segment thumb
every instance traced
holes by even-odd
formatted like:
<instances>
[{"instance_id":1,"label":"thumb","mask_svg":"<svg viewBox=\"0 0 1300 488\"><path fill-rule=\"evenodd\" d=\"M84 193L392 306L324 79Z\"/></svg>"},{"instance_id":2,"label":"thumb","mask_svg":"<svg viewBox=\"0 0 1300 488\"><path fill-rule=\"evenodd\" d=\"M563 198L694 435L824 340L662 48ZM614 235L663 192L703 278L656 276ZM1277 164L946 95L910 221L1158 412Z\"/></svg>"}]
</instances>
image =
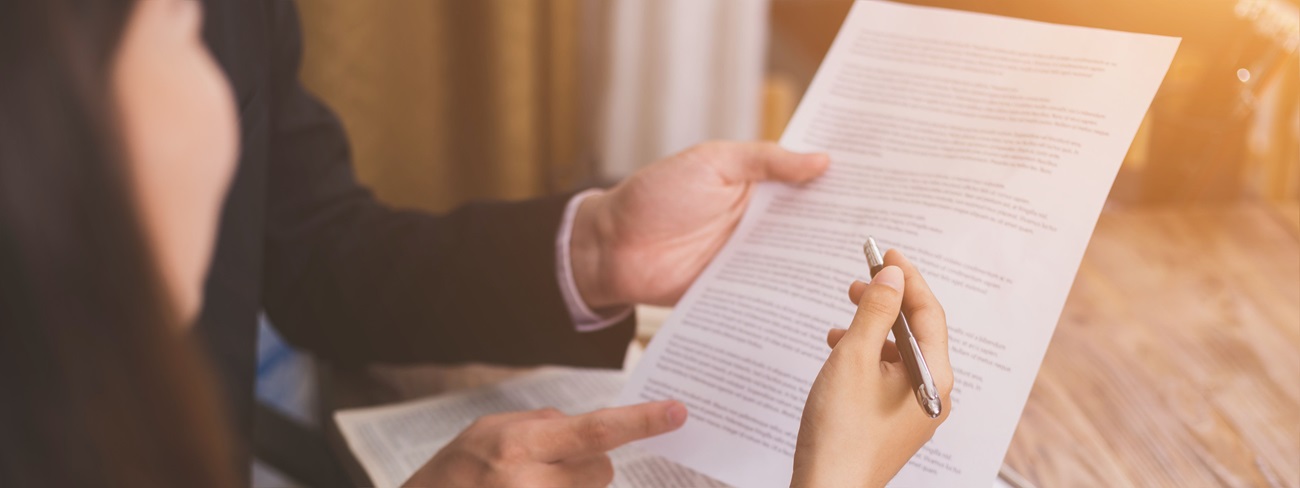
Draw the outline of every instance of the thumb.
<instances>
[{"instance_id":1,"label":"thumb","mask_svg":"<svg viewBox=\"0 0 1300 488\"><path fill-rule=\"evenodd\" d=\"M727 183L743 183L769 180L796 183L808 181L824 173L830 164L829 154L821 153L798 153L789 151L772 142L717 142L706 144L717 149L717 156L709 159Z\"/></svg>"},{"instance_id":2,"label":"thumb","mask_svg":"<svg viewBox=\"0 0 1300 488\"><path fill-rule=\"evenodd\" d=\"M887 266L877 273L870 283L866 285L858 304L858 308L849 329L840 341L840 345L850 345L854 348L860 348L863 354L871 354L869 358L879 362L881 345L887 340L888 334L898 316L902 303L904 284L904 274L898 266Z\"/></svg>"}]
</instances>

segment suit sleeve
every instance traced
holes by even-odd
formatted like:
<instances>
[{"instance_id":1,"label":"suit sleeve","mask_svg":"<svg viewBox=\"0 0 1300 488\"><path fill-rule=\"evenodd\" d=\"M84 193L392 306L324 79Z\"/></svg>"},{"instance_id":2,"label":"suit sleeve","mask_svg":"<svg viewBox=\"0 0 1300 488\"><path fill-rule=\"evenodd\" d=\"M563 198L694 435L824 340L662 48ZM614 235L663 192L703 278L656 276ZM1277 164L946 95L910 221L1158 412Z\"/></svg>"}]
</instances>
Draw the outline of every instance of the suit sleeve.
<instances>
[{"instance_id":1,"label":"suit sleeve","mask_svg":"<svg viewBox=\"0 0 1300 488\"><path fill-rule=\"evenodd\" d=\"M519 365L548 363L596 367L618 367L633 332L633 318L598 332L577 333L561 295L556 272L555 241L567 195L523 202L475 202L441 216L386 207L355 180L345 133L335 115L301 87L297 76L301 55L301 39L296 11L291 0L277 0L274 5L271 107L272 131L268 183L263 301L270 319L287 339L325 359L341 363L482 362Z\"/></svg>"}]
</instances>

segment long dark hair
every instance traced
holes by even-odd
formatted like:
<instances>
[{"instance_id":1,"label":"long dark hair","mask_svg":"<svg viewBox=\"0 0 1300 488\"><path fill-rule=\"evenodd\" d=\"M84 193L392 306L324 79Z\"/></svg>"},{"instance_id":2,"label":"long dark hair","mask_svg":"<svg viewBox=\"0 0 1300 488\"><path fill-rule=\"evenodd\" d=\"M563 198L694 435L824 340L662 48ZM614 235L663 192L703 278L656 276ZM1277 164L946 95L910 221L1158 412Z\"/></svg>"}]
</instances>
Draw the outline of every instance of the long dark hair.
<instances>
[{"instance_id":1,"label":"long dark hair","mask_svg":"<svg viewBox=\"0 0 1300 488\"><path fill-rule=\"evenodd\" d=\"M0 486L231 486L234 479L225 428L207 372L167 301L158 271L146 247L131 195L128 168L124 165L109 82L114 52L134 7L134 0L0 0Z\"/></svg>"}]
</instances>

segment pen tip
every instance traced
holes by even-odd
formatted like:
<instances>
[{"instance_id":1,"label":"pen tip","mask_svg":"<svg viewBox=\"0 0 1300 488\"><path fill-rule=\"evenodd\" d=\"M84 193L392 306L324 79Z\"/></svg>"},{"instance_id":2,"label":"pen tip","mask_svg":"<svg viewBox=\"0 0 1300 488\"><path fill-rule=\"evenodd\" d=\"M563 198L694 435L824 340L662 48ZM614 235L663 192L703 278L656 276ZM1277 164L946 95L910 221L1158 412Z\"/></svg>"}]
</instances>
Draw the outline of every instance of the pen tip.
<instances>
[{"instance_id":1,"label":"pen tip","mask_svg":"<svg viewBox=\"0 0 1300 488\"><path fill-rule=\"evenodd\" d=\"M868 236L866 242L863 247L864 252L868 261L870 267L883 266L883 258L873 237Z\"/></svg>"}]
</instances>

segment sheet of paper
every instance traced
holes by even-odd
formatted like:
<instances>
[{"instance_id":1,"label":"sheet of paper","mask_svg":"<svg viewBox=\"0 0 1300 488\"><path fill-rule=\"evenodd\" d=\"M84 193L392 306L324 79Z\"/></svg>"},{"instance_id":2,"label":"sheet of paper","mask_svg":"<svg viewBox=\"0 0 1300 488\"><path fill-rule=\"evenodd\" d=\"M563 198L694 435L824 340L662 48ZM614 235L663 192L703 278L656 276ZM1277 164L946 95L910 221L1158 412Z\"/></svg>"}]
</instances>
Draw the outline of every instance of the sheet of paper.
<instances>
[{"instance_id":1,"label":"sheet of paper","mask_svg":"<svg viewBox=\"0 0 1300 488\"><path fill-rule=\"evenodd\" d=\"M830 152L833 163L827 175L801 188L771 184L758 188L734 236L688 292L651 344L620 397L620 404L676 397L687 404L691 414L683 430L640 443L643 448L730 484L748 487L787 486L801 411L811 383L829 352L823 341L829 326L847 326L855 310L845 297L849 282L868 276L861 248L867 235L904 252L919 266L947 311L952 359L957 380L951 418L895 478L893 486L989 486L995 479L1108 191L1137 129L1178 47L1178 39L1058 25L868 0L859 0L853 7L780 142L790 150Z\"/></svg>"},{"instance_id":2,"label":"sheet of paper","mask_svg":"<svg viewBox=\"0 0 1300 488\"><path fill-rule=\"evenodd\" d=\"M617 371L558 368L549 368L493 386L398 404L340 411L335 414L335 419L350 449L377 487L398 486L478 417L494 413L553 407L570 414L583 413L608 406L619 391L625 379L624 373ZM617 472L613 487L624 488L647 487L726 487L720 483L658 456L651 455L633 446L625 446L609 453Z\"/></svg>"}]
</instances>

